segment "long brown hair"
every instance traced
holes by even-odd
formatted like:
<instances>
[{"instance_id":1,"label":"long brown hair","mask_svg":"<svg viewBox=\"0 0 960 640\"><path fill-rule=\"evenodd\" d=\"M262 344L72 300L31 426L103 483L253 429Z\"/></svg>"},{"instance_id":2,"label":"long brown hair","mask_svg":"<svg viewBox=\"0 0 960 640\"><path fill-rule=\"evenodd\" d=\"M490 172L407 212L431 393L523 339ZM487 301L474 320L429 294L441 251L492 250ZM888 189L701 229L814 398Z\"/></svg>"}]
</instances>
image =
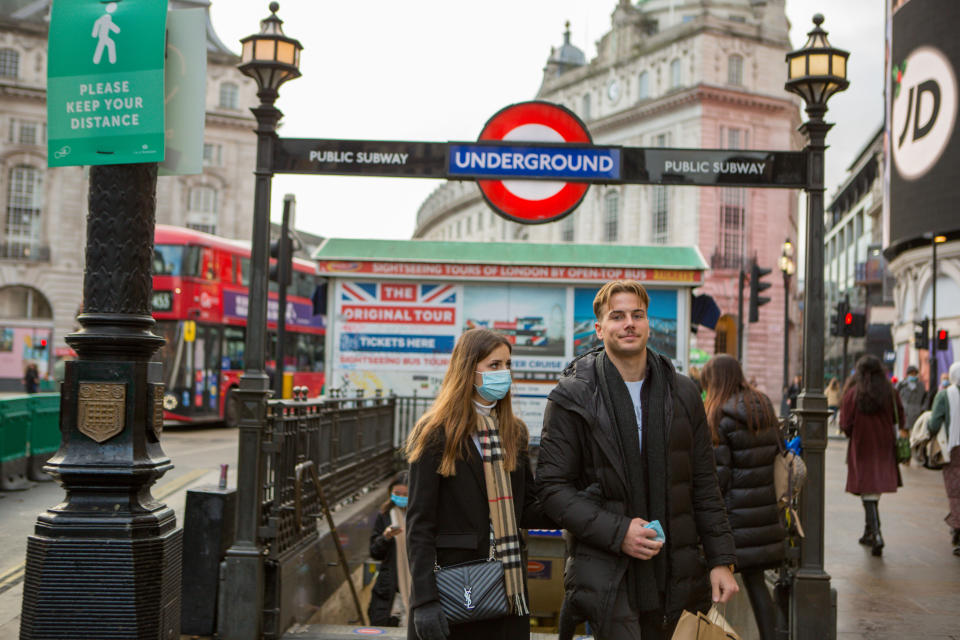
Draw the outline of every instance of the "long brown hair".
<instances>
[{"instance_id":1,"label":"long brown hair","mask_svg":"<svg viewBox=\"0 0 960 640\"><path fill-rule=\"evenodd\" d=\"M745 408L747 425L752 431L757 432L776 424L771 403L762 393L749 385L745 379L739 362L733 356L721 354L712 357L704 366L700 375L700 381L706 392L705 407L708 425L715 445L719 442L718 429L722 416L722 410L727 401L738 394L742 394Z\"/></svg>"},{"instance_id":2,"label":"long brown hair","mask_svg":"<svg viewBox=\"0 0 960 640\"><path fill-rule=\"evenodd\" d=\"M410 432L406 446L406 454L409 462L417 461L441 433L445 436L444 450L438 472L444 476L454 476L456 459L462 459L465 446L473 446L470 441L477 428L476 408L473 402L475 372L479 362L487 357L500 345L506 346L512 353L512 346L504 336L487 329L472 329L465 332L456 343L438 395L430 409L425 413ZM519 452L527 447L528 435L526 427L513 413L510 392L504 398L498 401L494 409L499 425L499 433L503 449L505 470L511 471L515 470Z\"/></svg>"},{"instance_id":3,"label":"long brown hair","mask_svg":"<svg viewBox=\"0 0 960 640\"><path fill-rule=\"evenodd\" d=\"M892 407L893 399L893 386L886 376L885 370L881 362L876 356L865 355L857 361L854 374L851 378L851 384L856 387L856 397L857 409L865 415L876 414L888 407Z\"/></svg>"}]
</instances>

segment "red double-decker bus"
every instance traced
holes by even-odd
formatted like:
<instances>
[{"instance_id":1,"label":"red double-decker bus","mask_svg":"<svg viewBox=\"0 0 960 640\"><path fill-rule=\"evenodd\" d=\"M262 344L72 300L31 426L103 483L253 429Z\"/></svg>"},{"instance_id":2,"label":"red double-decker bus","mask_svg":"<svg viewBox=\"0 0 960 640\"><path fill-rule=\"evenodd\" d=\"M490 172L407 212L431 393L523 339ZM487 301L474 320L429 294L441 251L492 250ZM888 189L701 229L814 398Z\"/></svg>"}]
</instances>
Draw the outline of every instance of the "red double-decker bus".
<instances>
[{"instance_id":1,"label":"red double-decker bus","mask_svg":"<svg viewBox=\"0 0 960 640\"><path fill-rule=\"evenodd\" d=\"M167 340L153 359L163 363L164 419L185 422L222 420L229 426L236 426L238 408L234 393L243 370L250 270L250 244L179 227L156 225L154 246L152 311L157 323L154 331ZM324 382L324 317L315 313L313 301L321 282L313 262L295 258L292 281L287 290L285 341L285 390L295 386L307 386L311 396L320 395ZM278 308L276 284L271 281L268 308L267 370L272 375L276 346L276 324Z\"/></svg>"}]
</instances>

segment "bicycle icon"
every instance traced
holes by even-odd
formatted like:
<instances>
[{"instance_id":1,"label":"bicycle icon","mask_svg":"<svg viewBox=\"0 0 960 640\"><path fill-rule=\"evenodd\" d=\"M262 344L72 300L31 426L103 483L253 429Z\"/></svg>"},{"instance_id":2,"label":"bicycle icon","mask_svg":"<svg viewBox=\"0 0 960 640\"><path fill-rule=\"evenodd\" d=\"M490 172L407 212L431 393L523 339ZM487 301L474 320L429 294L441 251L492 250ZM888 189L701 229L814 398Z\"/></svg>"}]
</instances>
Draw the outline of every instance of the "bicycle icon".
<instances>
[{"instance_id":1,"label":"bicycle icon","mask_svg":"<svg viewBox=\"0 0 960 640\"><path fill-rule=\"evenodd\" d=\"M70 146L65 145L58 150L54 152L54 156L58 159L63 158L70 154L71 150Z\"/></svg>"}]
</instances>

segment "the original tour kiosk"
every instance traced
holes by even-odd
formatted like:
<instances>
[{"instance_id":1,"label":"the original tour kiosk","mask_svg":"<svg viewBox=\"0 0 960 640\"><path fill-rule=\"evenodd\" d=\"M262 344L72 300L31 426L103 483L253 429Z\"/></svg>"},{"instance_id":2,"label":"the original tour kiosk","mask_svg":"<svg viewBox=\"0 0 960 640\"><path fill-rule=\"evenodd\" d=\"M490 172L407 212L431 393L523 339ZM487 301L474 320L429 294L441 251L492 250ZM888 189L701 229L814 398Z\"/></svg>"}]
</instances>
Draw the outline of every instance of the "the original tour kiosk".
<instances>
[{"instance_id":1,"label":"the original tour kiosk","mask_svg":"<svg viewBox=\"0 0 960 640\"><path fill-rule=\"evenodd\" d=\"M462 332L473 327L488 327L507 336L513 346L513 406L528 426L533 444L538 442L547 395L568 362L597 345L592 304L599 286L612 279L634 279L643 283L650 295L650 347L672 358L678 369L685 372L688 363L691 289L701 285L706 263L696 247L358 240L333 238L325 241L314 254L320 273L329 277L327 305L326 364L328 388L339 388L351 395L361 389L371 396L375 390L400 395L434 396L442 381L455 341ZM563 592L562 581L564 549L558 531L541 531L528 535L528 573L533 625L554 627Z\"/></svg>"}]
</instances>

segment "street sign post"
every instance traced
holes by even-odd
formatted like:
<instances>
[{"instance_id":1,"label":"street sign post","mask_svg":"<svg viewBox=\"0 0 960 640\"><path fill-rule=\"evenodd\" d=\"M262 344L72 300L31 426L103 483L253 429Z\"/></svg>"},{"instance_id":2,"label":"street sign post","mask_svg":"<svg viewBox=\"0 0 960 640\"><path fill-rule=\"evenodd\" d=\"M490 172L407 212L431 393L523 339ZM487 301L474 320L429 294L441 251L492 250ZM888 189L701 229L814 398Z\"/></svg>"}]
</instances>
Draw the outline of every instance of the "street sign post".
<instances>
[{"instance_id":1,"label":"street sign post","mask_svg":"<svg viewBox=\"0 0 960 640\"><path fill-rule=\"evenodd\" d=\"M98 0L54 0L51 16L49 34L47 97L48 139L48 163L50 167L157 162L164 160L164 52L167 0L125 0L121 2L102 2Z\"/></svg>"}]
</instances>

